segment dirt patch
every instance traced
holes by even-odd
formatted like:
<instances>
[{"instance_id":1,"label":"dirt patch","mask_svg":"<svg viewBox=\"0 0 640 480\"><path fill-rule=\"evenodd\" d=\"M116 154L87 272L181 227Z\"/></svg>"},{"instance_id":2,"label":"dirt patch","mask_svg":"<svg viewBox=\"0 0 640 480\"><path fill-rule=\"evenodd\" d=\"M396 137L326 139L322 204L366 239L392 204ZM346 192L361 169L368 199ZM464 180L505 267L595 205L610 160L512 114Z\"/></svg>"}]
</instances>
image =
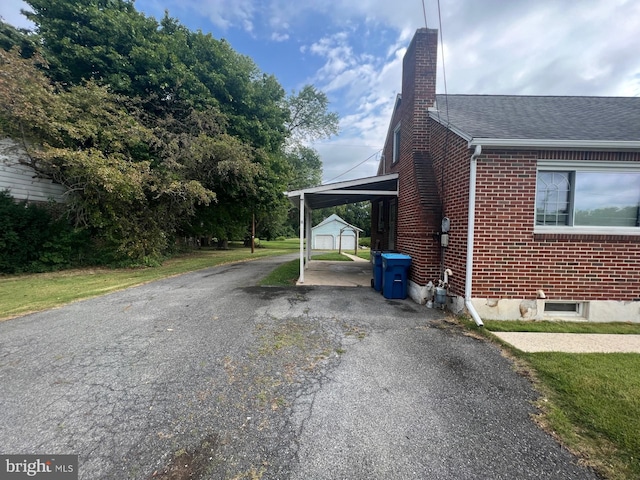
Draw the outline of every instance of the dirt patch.
<instances>
[{"instance_id":1,"label":"dirt patch","mask_svg":"<svg viewBox=\"0 0 640 480\"><path fill-rule=\"evenodd\" d=\"M176 452L167 465L162 470L154 472L147 480L193 480L201 478L213 468L218 460L217 453L220 439L216 436L209 436L193 449L187 450L183 449Z\"/></svg>"}]
</instances>

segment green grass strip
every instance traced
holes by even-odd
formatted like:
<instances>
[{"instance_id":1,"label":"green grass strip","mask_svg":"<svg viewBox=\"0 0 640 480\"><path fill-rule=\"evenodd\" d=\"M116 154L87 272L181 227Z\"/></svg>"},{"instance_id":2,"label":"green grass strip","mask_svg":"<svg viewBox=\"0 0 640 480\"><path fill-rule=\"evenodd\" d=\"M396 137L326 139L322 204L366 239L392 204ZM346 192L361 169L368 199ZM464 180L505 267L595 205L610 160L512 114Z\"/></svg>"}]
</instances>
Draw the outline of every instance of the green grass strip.
<instances>
[{"instance_id":1,"label":"green grass strip","mask_svg":"<svg viewBox=\"0 0 640 480\"><path fill-rule=\"evenodd\" d=\"M331 252L327 253L314 255L310 258L313 260L324 261L353 261L352 259L340 253L336 252Z\"/></svg>"},{"instance_id":2,"label":"green grass strip","mask_svg":"<svg viewBox=\"0 0 640 480\"><path fill-rule=\"evenodd\" d=\"M607 478L622 479L640 479L640 390L640 355L622 353L598 354L535 353L524 355L537 372L539 377L550 390L549 395L554 407L547 418L552 429L559 433L571 447L578 447L589 456L590 461L594 461Z\"/></svg>"},{"instance_id":3,"label":"green grass strip","mask_svg":"<svg viewBox=\"0 0 640 480\"><path fill-rule=\"evenodd\" d=\"M536 332L559 333L594 333L617 334L640 334L640 324L634 323L613 322L609 323L583 322L562 322L540 321L505 321L488 320L484 322L486 330L497 332Z\"/></svg>"},{"instance_id":4,"label":"green grass strip","mask_svg":"<svg viewBox=\"0 0 640 480\"><path fill-rule=\"evenodd\" d=\"M299 277L300 268L299 270L300 261L296 259L279 266L259 282L259 286L288 286L295 285Z\"/></svg>"}]
</instances>

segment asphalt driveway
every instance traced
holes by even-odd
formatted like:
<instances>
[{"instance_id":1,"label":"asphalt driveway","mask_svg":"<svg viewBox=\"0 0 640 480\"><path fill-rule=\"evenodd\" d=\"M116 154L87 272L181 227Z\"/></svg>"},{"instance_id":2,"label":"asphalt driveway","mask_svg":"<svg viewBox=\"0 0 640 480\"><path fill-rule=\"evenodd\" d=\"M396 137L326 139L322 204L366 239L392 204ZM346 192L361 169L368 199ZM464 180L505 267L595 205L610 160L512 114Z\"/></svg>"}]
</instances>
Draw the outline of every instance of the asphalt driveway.
<instances>
[{"instance_id":1,"label":"asphalt driveway","mask_svg":"<svg viewBox=\"0 0 640 480\"><path fill-rule=\"evenodd\" d=\"M536 395L526 380L516 374L494 345L466 336L439 312L407 301L387 300L368 288L303 287L259 288L254 283L285 259L280 257L207 269L0 323L0 454L78 454L80 479L214 478L311 479L572 479L598 478L531 422Z\"/></svg>"}]
</instances>

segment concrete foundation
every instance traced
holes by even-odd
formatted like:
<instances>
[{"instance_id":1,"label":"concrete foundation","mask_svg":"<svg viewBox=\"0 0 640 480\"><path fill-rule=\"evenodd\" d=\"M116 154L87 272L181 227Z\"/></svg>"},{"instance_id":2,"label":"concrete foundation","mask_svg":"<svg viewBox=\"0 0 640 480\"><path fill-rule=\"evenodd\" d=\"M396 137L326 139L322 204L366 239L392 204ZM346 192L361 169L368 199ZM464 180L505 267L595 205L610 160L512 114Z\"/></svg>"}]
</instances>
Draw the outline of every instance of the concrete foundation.
<instances>
[{"instance_id":1,"label":"concrete foundation","mask_svg":"<svg viewBox=\"0 0 640 480\"><path fill-rule=\"evenodd\" d=\"M545 312L545 303L549 301L544 299L505 299L473 298L472 302L480 317L484 320L539 320L609 322L625 322L640 323L640 302L608 301L597 300L581 302L579 312ZM462 297L458 297L450 303L458 306L464 303Z\"/></svg>"}]
</instances>

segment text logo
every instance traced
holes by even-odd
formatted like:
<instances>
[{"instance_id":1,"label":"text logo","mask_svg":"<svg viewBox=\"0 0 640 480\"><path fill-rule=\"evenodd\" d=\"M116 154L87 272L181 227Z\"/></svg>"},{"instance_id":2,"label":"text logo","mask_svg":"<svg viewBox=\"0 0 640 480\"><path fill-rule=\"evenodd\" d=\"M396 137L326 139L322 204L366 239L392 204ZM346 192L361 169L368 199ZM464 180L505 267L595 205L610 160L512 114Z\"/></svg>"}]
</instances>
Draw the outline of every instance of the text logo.
<instances>
[{"instance_id":1,"label":"text logo","mask_svg":"<svg viewBox=\"0 0 640 480\"><path fill-rule=\"evenodd\" d=\"M0 455L0 479L14 480L23 479L70 480L78 480L78 455Z\"/></svg>"}]
</instances>

